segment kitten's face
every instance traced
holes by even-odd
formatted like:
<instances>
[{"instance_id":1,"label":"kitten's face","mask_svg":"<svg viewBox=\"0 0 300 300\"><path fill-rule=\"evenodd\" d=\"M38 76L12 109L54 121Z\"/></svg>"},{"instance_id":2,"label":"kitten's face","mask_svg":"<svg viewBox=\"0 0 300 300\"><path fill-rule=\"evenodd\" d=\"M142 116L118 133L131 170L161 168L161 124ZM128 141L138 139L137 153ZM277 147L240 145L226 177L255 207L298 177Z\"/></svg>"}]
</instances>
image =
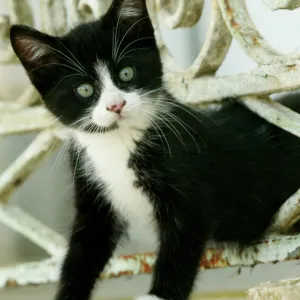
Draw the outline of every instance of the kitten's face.
<instances>
[{"instance_id":1,"label":"kitten's face","mask_svg":"<svg viewBox=\"0 0 300 300\"><path fill-rule=\"evenodd\" d=\"M11 41L14 49L26 70L32 82L40 93L48 109L63 123L69 127L94 133L105 133L123 126L139 128L143 124L149 122L157 110L158 92L162 85L162 68L159 53L155 43L153 29L146 9L145 0L114 0L111 8L102 19L88 24L81 25L74 29L66 36L59 38L46 35L27 27L21 26L13 26L11 30Z\"/></svg>"}]
</instances>

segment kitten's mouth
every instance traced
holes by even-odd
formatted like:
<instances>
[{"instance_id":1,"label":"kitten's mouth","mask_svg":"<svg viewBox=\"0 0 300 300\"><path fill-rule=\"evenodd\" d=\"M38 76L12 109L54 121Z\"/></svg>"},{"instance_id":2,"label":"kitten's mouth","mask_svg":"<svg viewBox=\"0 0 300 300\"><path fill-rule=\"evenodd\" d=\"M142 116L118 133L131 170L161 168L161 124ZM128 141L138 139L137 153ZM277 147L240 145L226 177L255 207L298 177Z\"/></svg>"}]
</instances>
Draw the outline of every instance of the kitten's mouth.
<instances>
[{"instance_id":1,"label":"kitten's mouth","mask_svg":"<svg viewBox=\"0 0 300 300\"><path fill-rule=\"evenodd\" d=\"M98 133L105 133L113 131L119 128L117 121L116 121L111 124L112 125L106 126L100 126L94 123L87 125L82 128L83 131L93 134Z\"/></svg>"}]
</instances>

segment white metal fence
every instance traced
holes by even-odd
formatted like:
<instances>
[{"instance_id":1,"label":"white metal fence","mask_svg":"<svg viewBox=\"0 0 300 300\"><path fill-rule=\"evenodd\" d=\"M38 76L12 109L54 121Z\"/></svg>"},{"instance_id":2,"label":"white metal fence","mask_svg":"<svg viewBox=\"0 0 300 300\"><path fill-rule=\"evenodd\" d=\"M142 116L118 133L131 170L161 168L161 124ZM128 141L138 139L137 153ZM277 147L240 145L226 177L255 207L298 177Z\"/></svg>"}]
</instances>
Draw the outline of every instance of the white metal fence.
<instances>
[{"instance_id":1,"label":"white metal fence","mask_svg":"<svg viewBox=\"0 0 300 300\"><path fill-rule=\"evenodd\" d=\"M162 40L157 17L161 15L170 28L191 27L199 21L205 0L147 0L148 7L156 32L157 41L163 58L165 73L165 81L169 89L179 100L192 105L219 102L228 97L238 97L250 109L268 121L300 137L300 115L278 103L271 101L269 97L271 93L300 88L300 53L280 54L267 43L255 26L249 15L245 0L211 0L213 9L208 33L203 47L192 65L186 69L179 69ZM15 266L0 268L0 289L9 286L48 283L58 280L59 267L66 245L64 238L19 208L8 203L12 194L40 164L49 152L55 148L57 141L64 139L64 130L50 116L41 104L37 92L30 84L19 98L12 102L0 102L0 136L15 135L22 133L39 132L28 148L0 175L0 221L48 252L50 257L42 261L26 263ZM282 206L272 230L273 234L270 238L247 249L242 253L227 249L208 249L201 263L201 268L213 268L229 266L252 266L256 264L275 262L300 258L300 235L290 235L284 234L300 219L300 189ZM110 5L111 0L40 0L42 28L47 33L60 35L78 23L100 17ZM27 0L7 0L10 10L9 16L0 16L0 64L14 64L17 60L9 44L9 29L12 24L20 23L33 26L34 21L33 14ZM237 40L247 55L257 63L257 67L249 73L216 78L215 73L222 63L233 37ZM155 255L150 253L113 258L102 277L106 278L150 272L155 260ZM300 0L255 0L264 2L271 10L282 9L294 9L300 7ZM299 282L293 282L294 286Z\"/></svg>"}]
</instances>

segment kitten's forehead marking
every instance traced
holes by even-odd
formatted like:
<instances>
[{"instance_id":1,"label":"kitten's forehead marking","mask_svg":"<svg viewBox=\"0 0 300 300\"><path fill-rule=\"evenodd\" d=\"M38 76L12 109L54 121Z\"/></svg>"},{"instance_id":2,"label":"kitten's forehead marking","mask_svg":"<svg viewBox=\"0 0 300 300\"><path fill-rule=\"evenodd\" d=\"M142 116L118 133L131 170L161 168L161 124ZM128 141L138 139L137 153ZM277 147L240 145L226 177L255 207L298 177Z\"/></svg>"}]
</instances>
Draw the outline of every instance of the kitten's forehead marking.
<instances>
[{"instance_id":1,"label":"kitten's forehead marking","mask_svg":"<svg viewBox=\"0 0 300 300\"><path fill-rule=\"evenodd\" d=\"M120 91L119 90L115 85L112 80L110 72L106 64L103 63L98 61L95 67L98 77L103 86L103 91L104 89L111 92L115 91L114 92Z\"/></svg>"}]
</instances>

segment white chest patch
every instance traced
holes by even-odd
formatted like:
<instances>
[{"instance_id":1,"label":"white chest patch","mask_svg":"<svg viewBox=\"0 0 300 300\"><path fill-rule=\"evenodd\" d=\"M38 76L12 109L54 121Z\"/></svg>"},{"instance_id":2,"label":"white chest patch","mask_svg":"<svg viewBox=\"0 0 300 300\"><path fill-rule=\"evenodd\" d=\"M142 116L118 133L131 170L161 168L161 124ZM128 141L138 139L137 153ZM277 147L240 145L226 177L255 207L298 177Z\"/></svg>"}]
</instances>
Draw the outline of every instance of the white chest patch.
<instances>
[{"instance_id":1,"label":"white chest patch","mask_svg":"<svg viewBox=\"0 0 300 300\"><path fill-rule=\"evenodd\" d=\"M129 224L129 233L133 232L139 236L144 236L152 240L151 245L157 241L152 238L156 236L155 231L156 223L154 217L153 208L146 194L139 188L135 187L135 182L137 178L133 170L128 167L128 162L130 157L130 153L134 151L136 146L133 140L133 132L119 129L105 134L90 135L85 133L76 133L76 139L86 150L89 163L88 168L92 175L92 180L103 184L107 199L112 205L117 213L121 215ZM135 139L140 138L135 131Z\"/></svg>"}]
</instances>

